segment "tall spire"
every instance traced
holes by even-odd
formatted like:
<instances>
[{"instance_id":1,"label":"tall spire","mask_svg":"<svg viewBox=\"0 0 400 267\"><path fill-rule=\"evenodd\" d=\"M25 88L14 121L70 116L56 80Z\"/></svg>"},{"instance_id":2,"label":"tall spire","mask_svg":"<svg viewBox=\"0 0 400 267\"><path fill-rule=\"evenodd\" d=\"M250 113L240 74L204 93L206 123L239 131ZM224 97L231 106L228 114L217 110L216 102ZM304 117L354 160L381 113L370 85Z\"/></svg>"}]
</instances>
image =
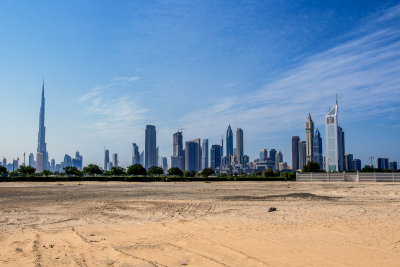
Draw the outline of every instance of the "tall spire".
<instances>
[{"instance_id":1,"label":"tall spire","mask_svg":"<svg viewBox=\"0 0 400 267\"><path fill-rule=\"evenodd\" d=\"M44 76L43 78L42 89L41 104L39 116L39 124L38 139L38 143L37 152L40 153L40 159L39 156L37 160L42 161L44 161L38 164L39 168L37 169L40 171L44 169L48 169L48 156L45 139L45 123L44 125L45 117L45 106L44 85Z\"/></svg>"}]
</instances>

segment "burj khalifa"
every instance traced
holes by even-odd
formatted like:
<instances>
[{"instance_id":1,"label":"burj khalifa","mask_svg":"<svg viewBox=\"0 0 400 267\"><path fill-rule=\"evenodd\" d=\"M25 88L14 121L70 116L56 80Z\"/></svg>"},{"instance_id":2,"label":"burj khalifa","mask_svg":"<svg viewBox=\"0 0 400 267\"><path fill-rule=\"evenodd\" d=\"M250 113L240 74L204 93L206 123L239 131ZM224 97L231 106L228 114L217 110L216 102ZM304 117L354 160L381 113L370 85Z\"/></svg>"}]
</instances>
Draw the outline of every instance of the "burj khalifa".
<instances>
[{"instance_id":1,"label":"burj khalifa","mask_svg":"<svg viewBox=\"0 0 400 267\"><path fill-rule=\"evenodd\" d=\"M44 124L45 118L45 107L44 86L44 80L43 82L42 87L41 108L40 106L39 122L38 143L36 165L37 172L40 172L44 170L49 170L48 154L46 146L45 137L45 133L46 129Z\"/></svg>"}]
</instances>

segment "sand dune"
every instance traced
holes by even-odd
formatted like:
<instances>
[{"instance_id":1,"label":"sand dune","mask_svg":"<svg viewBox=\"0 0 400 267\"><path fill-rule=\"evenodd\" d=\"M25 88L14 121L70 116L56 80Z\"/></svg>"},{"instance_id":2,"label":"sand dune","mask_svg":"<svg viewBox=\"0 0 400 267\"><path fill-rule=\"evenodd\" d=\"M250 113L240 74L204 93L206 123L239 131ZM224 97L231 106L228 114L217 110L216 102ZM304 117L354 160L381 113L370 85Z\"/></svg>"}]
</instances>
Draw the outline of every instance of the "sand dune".
<instances>
[{"instance_id":1,"label":"sand dune","mask_svg":"<svg viewBox=\"0 0 400 267\"><path fill-rule=\"evenodd\" d=\"M73 182L69 183L0 183L0 266L7 266L318 266L400 266L400 184L368 183L292 183L263 182L219 183L122 183ZM278 211L268 212L269 207L276 207Z\"/></svg>"}]
</instances>

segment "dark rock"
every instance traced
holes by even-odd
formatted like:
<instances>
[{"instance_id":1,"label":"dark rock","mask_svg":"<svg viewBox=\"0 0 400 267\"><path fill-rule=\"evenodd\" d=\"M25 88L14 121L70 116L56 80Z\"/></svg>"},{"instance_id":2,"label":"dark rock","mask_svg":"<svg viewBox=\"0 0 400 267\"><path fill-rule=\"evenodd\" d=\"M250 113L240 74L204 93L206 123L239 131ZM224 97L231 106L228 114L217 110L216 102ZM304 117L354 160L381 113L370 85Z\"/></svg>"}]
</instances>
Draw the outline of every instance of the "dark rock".
<instances>
[{"instance_id":1,"label":"dark rock","mask_svg":"<svg viewBox=\"0 0 400 267\"><path fill-rule=\"evenodd\" d=\"M275 207L270 207L268 210L268 212L273 212L277 210Z\"/></svg>"}]
</instances>

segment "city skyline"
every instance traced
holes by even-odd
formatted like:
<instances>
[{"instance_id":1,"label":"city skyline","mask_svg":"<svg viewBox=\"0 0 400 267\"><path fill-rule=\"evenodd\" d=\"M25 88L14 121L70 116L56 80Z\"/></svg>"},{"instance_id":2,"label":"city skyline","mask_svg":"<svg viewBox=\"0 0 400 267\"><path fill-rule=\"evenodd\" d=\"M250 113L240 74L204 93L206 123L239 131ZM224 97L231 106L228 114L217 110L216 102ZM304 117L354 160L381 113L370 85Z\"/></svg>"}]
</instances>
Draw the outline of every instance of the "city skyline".
<instances>
[{"instance_id":1,"label":"city skyline","mask_svg":"<svg viewBox=\"0 0 400 267\"><path fill-rule=\"evenodd\" d=\"M304 122L307 114L311 113L321 136L325 137L324 117L338 92L341 105L340 122L346 133L346 150L366 164L371 156L399 161L400 144L397 140L400 122L399 70L393 67L399 64L399 50L397 43L400 33L395 29L400 15L400 7L389 1L383 4L352 1L347 4L353 8L351 16L338 4L320 4L313 7L314 12L307 20L299 15L311 8L305 2L296 4L303 11L295 12L292 5L284 1L279 5L261 3L228 5L217 4L201 9L199 2L184 6L172 3L164 3L158 8L165 13L174 6L195 16L192 21L164 13L160 20L150 12L156 8L150 4L140 7L126 2L111 5L103 3L93 8L95 16L112 11L103 22L92 16L85 21L67 3L62 13L55 3L47 6L28 4L31 10L17 10L6 2L1 3L2 10L8 10L0 20L5 26L14 23L14 31L23 33L18 37L7 26L1 30L7 41L1 55L5 64L1 67L4 78L0 80L0 92L7 97L2 110L13 110L2 117L8 130L0 133L0 158L6 157L10 161L36 152L39 98L42 73L46 73L46 141L49 158L61 162L66 154L73 155L77 149L85 156L85 163L91 162L103 166L104 147L118 154L121 166L128 166L131 161L131 145L134 141L141 149L145 148L144 128L148 123L157 126L157 143L160 157L172 155L171 136L179 128L185 128L185 141L199 138L209 140L209 147L220 142L220 137L228 125L244 129L244 153L252 159L258 158L258 149L274 147L282 151L285 160L290 164L291 150L290 137L296 135L305 141ZM303 34L310 40L304 40L292 31L280 36L265 20L276 23L283 18L289 18L288 25L296 31L307 25L312 26L329 11L338 18L317 25L326 33L311 31ZM208 42L204 49L186 41L194 25L190 23L163 32L162 23L187 22L203 23L212 17L214 32L207 33L210 25L194 31L191 40L216 40L215 45ZM65 44L52 37L52 46L41 40L57 34L56 27L65 28ZM170 33L177 38L171 46L154 46L161 39L166 38ZM119 36L129 28L132 38L145 35L143 42L136 43ZM90 27L90 22L105 23L104 34ZM140 17L145 16L152 30L150 36ZM51 23L54 13L64 18L55 25ZM218 15L224 12L233 18L244 17L244 22ZM128 27L126 18L134 20L138 28ZM32 50L21 47L28 39L33 45ZM273 15L268 9L284 12L281 18ZM35 17L34 13L44 14L40 21L31 23ZM291 52L285 39L296 44ZM123 12L127 17L111 22ZM74 17L77 23L63 23ZM76 44L78 36L88 36ZM164 58L163 64L159 65L158 57ZM89 7L81 6L84 15ZM154 49L157 57L149 57ZM118 49L117 41L125 48ZM101 67L108 64L114 69ZM263 33L272 35L264 39ZM140 51L140 55L128 51ZM227 147L224 143L223 154Z\"/></svg>"}]
</instances>

